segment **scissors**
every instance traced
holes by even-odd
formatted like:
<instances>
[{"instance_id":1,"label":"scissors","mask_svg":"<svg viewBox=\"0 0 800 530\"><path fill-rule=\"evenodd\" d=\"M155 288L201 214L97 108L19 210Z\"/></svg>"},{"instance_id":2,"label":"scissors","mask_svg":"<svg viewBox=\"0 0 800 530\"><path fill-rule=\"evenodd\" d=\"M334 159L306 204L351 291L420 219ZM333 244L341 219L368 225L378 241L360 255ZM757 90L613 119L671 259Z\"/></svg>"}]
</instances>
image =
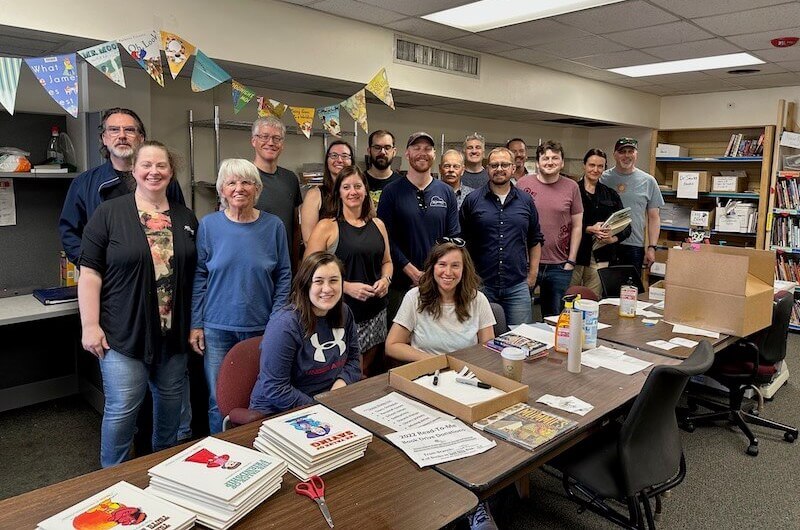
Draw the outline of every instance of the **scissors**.
<instances>
[{"instance_id":1,"label":"scissors","mask_svg":"<svg viewBox=\"0 0 800 530\"><path fill-rule=\"evenodd\" d=\"M334 524L324 497L325 487L323 480L318 475L311 475L308 480L296 484L295 489L296 494L303 495L308 497L317 503L324 517L330 528L334 528Z\"/></svg>"}]
</instances>

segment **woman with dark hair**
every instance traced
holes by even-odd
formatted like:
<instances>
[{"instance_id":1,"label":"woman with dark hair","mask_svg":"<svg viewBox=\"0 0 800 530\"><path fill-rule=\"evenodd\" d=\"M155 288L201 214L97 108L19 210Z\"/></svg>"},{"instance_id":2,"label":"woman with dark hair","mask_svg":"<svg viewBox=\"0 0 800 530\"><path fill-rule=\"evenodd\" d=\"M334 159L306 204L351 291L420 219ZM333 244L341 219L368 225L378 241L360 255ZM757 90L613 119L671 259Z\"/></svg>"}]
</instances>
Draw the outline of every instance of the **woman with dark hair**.
<instances>
[{"instance_id":1,"label":"woman with dark hair","mask_svg":"<svg viewBox=\"0 0 800 530\"><path fill-rule=\"evenodd\" d=\"M486 296L478 290L480 283L475 267L462 238L442 238L432 249L426 260L419 286L411 289L404 297L386 341L386 351L389 356L400 361L415 361L435 355L448 353L491 340L494 336L493 326L496 322Z\"/></svg>"},{"instance_id":2,"label":"woman with dark hair","mask_svg":"<svg viewBox=\"0 0 800 530\"><path fill-rule=\"evenodd\" d=\"M376 358L380 345L385 341L387 333L386 310L386 298L393 271L387 232L383 222L375 216L365 174L356 166L350 166L343 169L336 178L333 193L336 198L336 218L322 219L314 229L306 248L306 255L324 250L334 253L344 264L343 288L345 301L352 311L355 319L363 361L362 371L369 375L374 362L376 370L380 368L380 359Z\"/></svg>"},{"instance_id":3,"label":"woman with dark hair","mask_svg":"<svg viewBox=\"0 0 800 530\"><path fill-rule=\"evenodd\" d=\"M280 412L299 406L313 403L313 395L357 382L361 377L361 359L355 322L351 311L342 301L343 264L330 252L314 252L303 260L293 281L289 305L274 313L267 324L261 345L260 372L250 398L250 409L269 414Z\"/></svg>"},{"instance_id":4,"label":"woman with dark hair","mask_svg":"<svg viewBox=\"0 0 800 530\"><path fill-rule=\"evenodd\" d=\"M597 295L601 296L601 284L597 270L615 262L618 243L628 237L631 231L630 225L615 235L611 235L609 231L602 226L611 214L622 209L623 205L619 195L616 191L598 181L606 167L607 157L602 150L594 148L587 151L583 159L584 167L584 176L578 183L584 208L583 221L583 233L576 259L576 264L570 285L583 285L593 290ZM603 245L593 251L594 242L599 242Z\"/></svg>"},{"instance_id":5,"label":"woman with dark hair","mask_svg":"<svg viewBox=\"0 0 800 530\"><path fill-rule=\"evenodd\" d=\"M343 169L353 164L353 150L349 143L342 140L338 140L331 143L326 150L322 186L310 188L306 193L300 211L300 222L303 242L307 244L315 227L320 219L328 218L336 216L338 198L334 192L334 184L337 176Z\"/></svg>"}]
</instances>

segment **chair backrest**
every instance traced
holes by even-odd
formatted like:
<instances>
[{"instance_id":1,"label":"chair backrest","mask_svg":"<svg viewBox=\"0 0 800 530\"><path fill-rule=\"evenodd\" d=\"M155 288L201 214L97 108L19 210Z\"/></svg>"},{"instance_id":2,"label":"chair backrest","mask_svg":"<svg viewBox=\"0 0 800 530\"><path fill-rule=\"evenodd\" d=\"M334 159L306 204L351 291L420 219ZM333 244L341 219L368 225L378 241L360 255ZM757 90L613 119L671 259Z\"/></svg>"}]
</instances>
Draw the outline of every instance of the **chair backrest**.
<instances>
[{"instance_id":1,"label":"chair backrest","mask_svg":"<svg viewBox=\"0 0 800 530\"><path fill-rule=\"evenodd\" d=\"M493 327L495 336L496 337L508 331L509 330L505 316L502 306L496 303L490 303L491 309L497 323Z\"/></svg>"},{"instance_id":2,"label":"chair backrest","mask_svg":"<svg viewBox=\"0 0 800 530\"><path fill-rule=\"evenodd\" d=\"M602 287L603 298L607 298L611 297L615 298L620 296L620 290L622 286L626 284L630 277L641 293L645 290L639 274L635 268L631 265L616 265L598 269L598 273Z\"/></svg>"},{"instance_id":3,"label":"chair backrest","mask_svg":"<svg viewBox=\"0 0 800 530\"><path fill-rule=\"evenodd\" d=\"M580 295L580 298L594 301L598 301L599 299L597 295L593 290L588 287L579 285L570 286L566 291L564 295Z\"/></svg>"},{"instance_id":4,"label":"chair backrest","mask_svg":"<svg viewBox=\"0 0 800 530\"><path fill-rule=\"evenodd\" d=\"M247 339L236 344L225 356L218 375L216 392L218 407L222 416L226 416L233 408L249 408L250 397L258 376L260 368L260 343L263 336L258 336Z\"/></svg>"},{"instance_id":5,"label":"chair backrest","mask_svg":"<svg viewBox=\"0 0 800 530\"><path fill-rule=\"evenodd\" d=\"M695 349L691 356L678 365L660 365L653 368L621 427L618 444L618 451L622 472L622 480L626 495L632 495L647 487L660 484L674 477L679 470L682 451L675 411L678 401L690 377L704 373L711 367L714 357L713 349L708 341L703 340Z\"/></svg>"},{"instance_id":6,"label":"chair backrest","mask_svg":"<svg viewBox=\"0 0 800 530\"><path fill-rule=\"evenodd\" d=\"M762 335L757 343L759 350L760 362L763 364L777 364L785 358L786 354L787 341L791 314L794 303L794 298L793 294L786 291L780 291L774 294L772 325L764 330Z\"/></svg>"}]
</instances>

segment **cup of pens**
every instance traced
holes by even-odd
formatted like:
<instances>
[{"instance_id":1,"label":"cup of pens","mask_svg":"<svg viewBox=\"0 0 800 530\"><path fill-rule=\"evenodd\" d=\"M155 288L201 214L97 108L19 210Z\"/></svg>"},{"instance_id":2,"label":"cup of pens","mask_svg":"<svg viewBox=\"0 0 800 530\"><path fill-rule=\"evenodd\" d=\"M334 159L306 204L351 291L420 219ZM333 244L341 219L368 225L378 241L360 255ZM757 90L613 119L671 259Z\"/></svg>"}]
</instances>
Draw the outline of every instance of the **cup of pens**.
<instances>
[{"instance_id":1,"label":"cup of pens","mask_svg":"<svg viewBox=\"0 0 800 530\"><path fill-rule=\"evenodd\" d=\"M523 349L515 347L506 347L501 352L503 371L503 375L508 378L521 383L523 365L526 355L525 351Z\"/></svg>"}]
</instances>

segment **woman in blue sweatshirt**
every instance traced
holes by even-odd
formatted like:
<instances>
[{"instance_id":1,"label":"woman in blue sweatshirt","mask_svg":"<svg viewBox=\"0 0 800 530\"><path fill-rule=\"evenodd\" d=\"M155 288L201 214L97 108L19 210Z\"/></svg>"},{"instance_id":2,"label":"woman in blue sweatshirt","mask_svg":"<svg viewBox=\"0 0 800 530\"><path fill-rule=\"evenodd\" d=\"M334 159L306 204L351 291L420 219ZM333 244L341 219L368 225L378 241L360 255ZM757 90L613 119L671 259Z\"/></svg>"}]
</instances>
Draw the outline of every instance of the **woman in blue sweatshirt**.
<instances>
[{"instance_id":1,"label":"woman in blue sweatshirt","mask_svg":"<svg viewBox=\"0 0 800 530\"><path fill-rule=\"evenodd\" d=\"M261 345L260 372L251 395L250 409L271 414L312 403L315 394L338 388L358 381L361 376L361 357L357 332L352 312L342 301L343 264L330 252L314 252L303 260L293 281L289 305L273 314L266 328Z\"/></svg>"}]
</instances>

